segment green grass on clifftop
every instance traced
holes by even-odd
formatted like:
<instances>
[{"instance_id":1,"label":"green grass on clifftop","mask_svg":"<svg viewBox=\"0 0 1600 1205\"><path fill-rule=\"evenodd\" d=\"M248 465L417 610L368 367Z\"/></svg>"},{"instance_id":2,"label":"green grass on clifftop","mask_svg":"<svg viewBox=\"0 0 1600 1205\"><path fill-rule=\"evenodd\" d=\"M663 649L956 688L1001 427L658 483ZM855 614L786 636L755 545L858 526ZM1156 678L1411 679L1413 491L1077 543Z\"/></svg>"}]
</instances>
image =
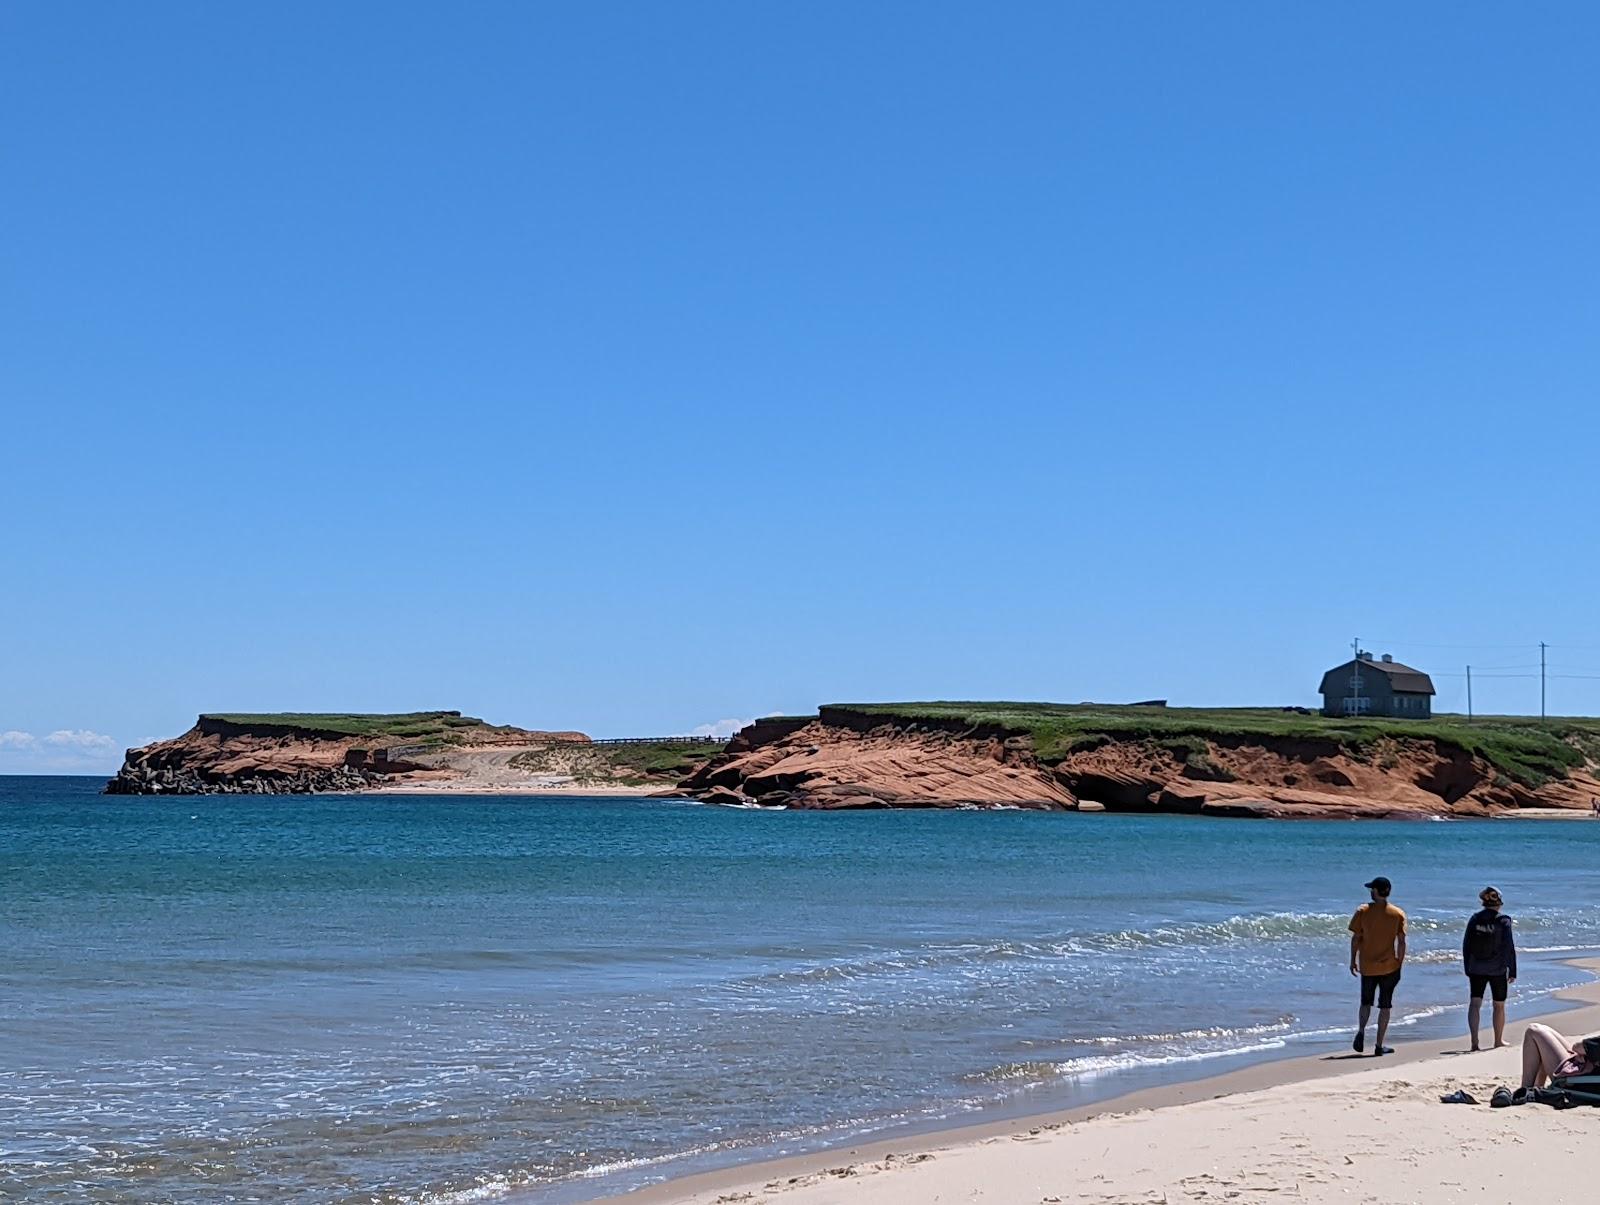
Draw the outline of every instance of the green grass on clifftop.
<instances>
[{"instance_id":1,"label":"green grass on clifftop","mask_svg":"<svg viewBox=\"0 0 1600 1205\"><path fill-rule=\"evenodd\" d=\"M273 726L293 728L321 734L404 739L410 741L448 740L460 735L462 730L488 727L482 720L452 711L431 711L411 713L208 713L200 717L245 726Z\"/></svg>"},{"instance_id":2,"label":"green grass on clifftop","mask_svg":"<svg viewBox=\"0 0 1600 1205\"><path fill-rule=\"evenodd\" d=\"M1040 759L1051 764L1106 737L1122 740L1233 737L1309 738L1335 741L1360 755L1385 740L1433 740L1475 753L1512 780L1534 788L1600 757L1600 717L1532 717L1439 715L1427 720L1333 718L1281 709L1205 709L1035 703L942 701L835 705L850 711L895 718L958 721L975 725L993 725L1031 736Z\"/></svg>"}]
</instances>

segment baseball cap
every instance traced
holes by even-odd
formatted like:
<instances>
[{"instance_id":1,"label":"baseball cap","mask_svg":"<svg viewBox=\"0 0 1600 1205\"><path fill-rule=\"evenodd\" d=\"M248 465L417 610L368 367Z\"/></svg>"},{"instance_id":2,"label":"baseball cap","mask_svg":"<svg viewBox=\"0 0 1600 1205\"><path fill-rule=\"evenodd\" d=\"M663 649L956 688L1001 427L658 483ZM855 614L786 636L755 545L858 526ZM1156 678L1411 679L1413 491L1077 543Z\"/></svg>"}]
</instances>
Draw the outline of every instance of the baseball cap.
<instances>
[{"instance_id":1,"label":"baseball cap","mask_svg":"<svg viewBox=\"0 0 1600 1205\"><path fill-rule=\"evenodd\" d=\"M1392 885L1389 879L1383 876L1379 876L1364 884L1365 887L1378 891L1382 895L1388 895L1392 889Z\"/></svg>"}]
</instances>

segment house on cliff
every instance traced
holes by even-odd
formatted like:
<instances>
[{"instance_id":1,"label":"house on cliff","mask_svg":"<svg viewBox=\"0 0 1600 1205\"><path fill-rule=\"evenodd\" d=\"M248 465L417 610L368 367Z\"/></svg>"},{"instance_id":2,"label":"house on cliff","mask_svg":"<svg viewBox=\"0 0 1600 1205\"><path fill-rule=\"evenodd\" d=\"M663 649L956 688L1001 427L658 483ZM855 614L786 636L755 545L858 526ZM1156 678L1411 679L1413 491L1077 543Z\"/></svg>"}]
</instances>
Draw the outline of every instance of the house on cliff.
<instances>
[{"instance_id":1,"label":"house on cliff","mask_svg":"<svg viewBox=\"0 0 1600 1205\"><path fill-rule=\"evenodd\" d=\"M1335 667L1325 673L1319 689L1324 699L1323 714L1329 716L1366 715L1423 719L1431 716L1431 698L1436 694L1430 677L1424 672L1397 662L1387 653L1375 660L1371 653L1361 651L1356 659Z\"/></svg>"}]
</instances>

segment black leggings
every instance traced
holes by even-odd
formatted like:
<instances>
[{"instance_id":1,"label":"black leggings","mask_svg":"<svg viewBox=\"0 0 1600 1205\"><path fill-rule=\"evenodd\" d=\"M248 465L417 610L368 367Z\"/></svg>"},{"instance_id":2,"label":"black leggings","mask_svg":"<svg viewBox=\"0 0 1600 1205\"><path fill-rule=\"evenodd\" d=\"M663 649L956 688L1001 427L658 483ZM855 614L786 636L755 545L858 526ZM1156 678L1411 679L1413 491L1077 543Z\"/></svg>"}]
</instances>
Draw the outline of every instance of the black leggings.
<instances>
[{"instance_id":1,"label":"black leggings","mask_svg":"<svg viewBox=\"0 0 1600 1205\"><path fill-rule=\"evenodd\" d=\"M1401 970L1382 975L1374 976L1361 975L1361 1005L1364 1009L1372 1006L1376 994L1379 1009L1386 1010L1392 1007L1394 991L1401 978Z\"/></svg>"}]
</instances>

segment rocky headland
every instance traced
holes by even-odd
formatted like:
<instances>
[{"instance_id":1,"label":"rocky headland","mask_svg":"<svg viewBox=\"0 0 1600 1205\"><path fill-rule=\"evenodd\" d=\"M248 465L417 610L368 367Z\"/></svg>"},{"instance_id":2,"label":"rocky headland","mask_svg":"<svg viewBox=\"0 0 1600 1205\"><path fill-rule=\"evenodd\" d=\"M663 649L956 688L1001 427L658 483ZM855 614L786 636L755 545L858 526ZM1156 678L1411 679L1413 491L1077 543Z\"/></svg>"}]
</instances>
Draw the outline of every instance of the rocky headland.
<instances>
[{"instance_id":1,"label":"rocky headland","mask_svg":"<svg viewBox=\"0 0 1600 1205\"><path fill-rule=\"evenodd\" d=\"M277 794L360 791L377 787L448 785L472 776L475 766L497 766L528 750L553 745L587 745L590 739L581 732L540 732L489 724L454 711L391 715L202 715L183 736L128 750L122 767L105 789L109 794Z\"/></svg>"},{"instance_id":2,"label":"rocky headland","mask_svg":"<svg viewBox=\"0 0 1600 1205\"><path fill-rule=\"evenodd\" d=\"M1199 712L1157 707L1100 708L1018 704L825 705L816 716L760 720L737 735L725 751L686 779L682 790L709 803L805 809L995 807L1160 812L1239 817L1398 818L1489 816L1527 809L1585 809L1600 792L1600 735L1587 730L1533 729L1519 721L1485 725L1457 734L1448 722L1350 722L1325 719L1297 709Z\"/></svg>"},{"instance_id":3,"label":"rocky headland","mask_svg":"<svg viewBox=\"0 0 1600 1205\"><path fill-rule=\"evenodd\" d=\"M270 794L367 791L512 793L545 790L681 794L719 805L805 809L914 808L1007 808L1160 812L1236 817L1403 818L1585 812L1600 793L1600 721L1441 717L1426 721L1329 719L1297 708L1224 710L1005 703L828 704L815 715L763 719L742 730L725 747L702 738L594 742L581 732L544 732L491 724L450 711L385 715L202 715L183 736L130 750L108 794Z\"/></svg>"}]
</instances>

